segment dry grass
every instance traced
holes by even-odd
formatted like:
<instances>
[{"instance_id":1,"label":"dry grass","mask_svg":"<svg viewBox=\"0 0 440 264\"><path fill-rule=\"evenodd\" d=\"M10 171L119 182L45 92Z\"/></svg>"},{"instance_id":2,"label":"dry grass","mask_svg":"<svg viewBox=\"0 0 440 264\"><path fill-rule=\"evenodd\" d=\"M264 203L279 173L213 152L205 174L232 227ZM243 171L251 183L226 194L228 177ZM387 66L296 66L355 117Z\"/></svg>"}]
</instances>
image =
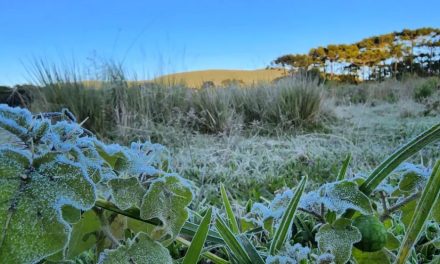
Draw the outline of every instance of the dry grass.
<instances>
[{"instance_id":1,"label":"dry grass","mask_svg":"<svg viewBox=\"0 0 440 264\"><path fill-rule=\"evenodd\" d=\"M242 81L244 85L251 85L261 83L261 82L266 83L270 82L285 75L285 71L282 69L261 69L257 70L215 70L193 71L166 75L154 79L153 81L162 84L171 85L180 84L184 84L189 87L200 88L204 82L211 81L217 86L222 86L227 80L234 81Z\"/></svg>"}]
</instances>

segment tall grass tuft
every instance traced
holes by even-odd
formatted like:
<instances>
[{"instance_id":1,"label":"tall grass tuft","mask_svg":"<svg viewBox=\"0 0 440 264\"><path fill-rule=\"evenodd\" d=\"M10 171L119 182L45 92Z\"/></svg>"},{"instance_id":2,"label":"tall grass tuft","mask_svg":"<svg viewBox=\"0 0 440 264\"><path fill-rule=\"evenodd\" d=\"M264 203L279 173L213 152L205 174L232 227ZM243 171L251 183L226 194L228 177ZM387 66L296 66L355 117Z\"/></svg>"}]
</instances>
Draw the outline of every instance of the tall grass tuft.
<instances>
[{"instance_id":1,"label":"tall grass tuft","mask_svg":"<svg viewBox=\"0 0 440 264\"><path fill-rule=\"evenodd\" d=\"M191 89L179 84L167 86L159 83L129 81L126 73L120 64L109 62L102 65L99 72L92 77L74 64L67 66L59 66L38 59L31 67L33 76L39 87L34 101L31 106L34 111L57 111L63 108L68 108L81 120L88 119L84 125L101 136L107 137L120 136L130 137L130 133L134 130L163 125L183 128L203 133L227 133L233 129L249 128L259 123L269 133L274 129L299 129L313 127L321 122L322 88L312 82L293 80L285 80L272 84L261 84L244 87L233 85L219 88Z\"/></svg>"}]
</instances>

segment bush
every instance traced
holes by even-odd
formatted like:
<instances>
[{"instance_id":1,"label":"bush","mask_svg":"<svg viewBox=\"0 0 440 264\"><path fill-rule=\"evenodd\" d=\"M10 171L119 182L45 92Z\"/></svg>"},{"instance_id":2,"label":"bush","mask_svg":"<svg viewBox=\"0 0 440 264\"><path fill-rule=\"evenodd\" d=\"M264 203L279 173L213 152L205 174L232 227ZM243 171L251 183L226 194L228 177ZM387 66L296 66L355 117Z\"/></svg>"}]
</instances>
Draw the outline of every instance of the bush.
<instances>
[{"instance_id":1,"label":"bush","mask_svg":"<svg viewBox=\"0 0 440 264\"><path fill-rule=\"evenodd\" d=\"M421 101L426 98L430 97L436 91L438 84L437 80L433 78L431 78L425 81L421 84L416 87L414 93L414 99L417 101Z\"/></svg>"}]
</instances>

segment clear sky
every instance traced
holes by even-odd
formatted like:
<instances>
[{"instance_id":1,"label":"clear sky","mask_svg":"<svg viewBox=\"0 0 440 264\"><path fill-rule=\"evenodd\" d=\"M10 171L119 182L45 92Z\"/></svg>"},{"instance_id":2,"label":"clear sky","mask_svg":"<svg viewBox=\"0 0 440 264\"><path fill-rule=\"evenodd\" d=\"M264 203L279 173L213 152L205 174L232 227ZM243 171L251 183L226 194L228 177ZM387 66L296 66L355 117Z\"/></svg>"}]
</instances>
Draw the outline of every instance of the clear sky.
<instances>
[{"instance_id":1,"label":"clear sky","mask_svg":"<svg viewBox=\"0 0 440 264\"><path fill-rule=\"evenodd\" d=\"M90 63L90 58L102 58L123 61L126 69L137 73L138 78L143 79L170 72L205 69L252 69L265 67L274 59L282 54L307 52L312 47L334 43L350 43L372 35L397 31L404 28L431 27L440 27L440 0L425 1L391 0L300 1L288 0L193 0L182 1L158 0L127 0L123 1L99 0L0 0L0 84L22 83L29 79L24 66L29 66L34 58L42 58L52 61L71 60L83 64Z\"/></svg>"}]
</instances>

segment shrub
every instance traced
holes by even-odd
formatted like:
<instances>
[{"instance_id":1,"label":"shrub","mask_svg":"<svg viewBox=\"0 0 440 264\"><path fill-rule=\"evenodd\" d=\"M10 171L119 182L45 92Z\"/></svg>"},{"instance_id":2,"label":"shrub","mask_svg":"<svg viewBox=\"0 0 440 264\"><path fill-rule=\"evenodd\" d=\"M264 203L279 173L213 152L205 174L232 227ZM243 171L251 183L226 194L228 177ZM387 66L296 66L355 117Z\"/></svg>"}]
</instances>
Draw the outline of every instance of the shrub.
<instances>
[{"instance_id":1,"label":"shrub","mask_svg":"<svg viewBox=\"0 0 440 264\"><path fill-rule=\"evenodd\" d=\"M417 86L415 89L414 94L414 98L416 101L420 101L431 96L436 91L438 83L436 79L432 78L430 78Z\"/></svg>"}]
</instances>

